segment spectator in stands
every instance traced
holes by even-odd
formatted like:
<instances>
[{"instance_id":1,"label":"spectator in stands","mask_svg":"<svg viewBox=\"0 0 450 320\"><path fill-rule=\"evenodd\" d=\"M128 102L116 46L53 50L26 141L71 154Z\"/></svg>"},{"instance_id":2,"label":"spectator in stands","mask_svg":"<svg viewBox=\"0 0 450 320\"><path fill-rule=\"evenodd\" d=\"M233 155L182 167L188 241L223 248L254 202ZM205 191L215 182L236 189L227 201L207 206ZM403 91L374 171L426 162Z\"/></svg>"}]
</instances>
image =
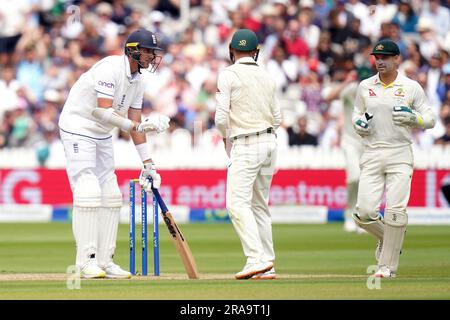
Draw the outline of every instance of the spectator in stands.
<instances>
[{"instance_id":1,"label":"spectator in stands","mask_svg":"<svg viewBox=\"0 0 450 320\"><path fill-rule=\"evenodd\" d=\"M450 62L449 60L442 68L442 73L441 78L437 86L437 93L439 97L439 99L443 102L450 99L449 92L450 94Z\"/></svg>"},{"instance_id":2,"label":"spectator in stands","mask_svg":"<svg viewBox=\"0 0 450 320\"><path fill-rule=\"evenodd\" d=\"M18 89L17 98L3 98L0 104L0 120L7 114L8 122L1 125L4 139L10 140L13 124L9 121L14 118L13 105L21 104L30 115L33 125L39 127L36 111L42 106L44 91L55 88L65 98L76 79L94 63L106 55L122 54L122 46L129 31L144 27L156 33L162 46L167 46L168 51L157 75L144 75L146 83L146 97L154 109L172 116L178 112L177 107L184 106L188 111L184 125L191 130L193 122L205 118L205 105L197 101L207 77L216 76L219 69L224 67L228 60L228 44L233 31L245 25L255 30L262 45L259 62L268 66L269 71L278 82L277 93L282 100L320 110L309 114L309 125L313 134L322 137L323 131L333 121L322 111L330 108L327 104L317 99L315 85L320 90L324 84L342 70L341 62L347 54L351 54L357 66L374 67L369 55L373 44L380 37L380 25L385 23L386 33L399 44L401 54L405 61L401 68L410 78L415 78L425 86L433 86L433 77L426 73L435 62L431 57L438 51L442 57L441 66L447 63L450 47L450 33L443 18L448 7L443 1L357 1L295 0L259 1L191 1L188 27L179 15L179 6L170 0L128 1L124 0L48 1L30 0L39 6L31 6L29 0L23 1L4 0L0 9L0 74L6 65L14 60L21 63L12 64L14 77L6 89L10 94L19 79L26 89ZM449 78L443 71L438 86L439 104L450 98L450 92L445 80ZM290 36L288 42L289 48L280 65L282 50L277 46L287 32ZM25 59L26 48L35 43L34 63ZM443 135L444 126L437 123L434 138ZM0 97L6 97L4 82L0 81ZM175 102L180 84L183 88L179 100ZM185 80L174 80L181 70ZM6 50L2 43L9 48L10 54L1 53ZM294 116L289 116L288 123L295 122ZM297 38L307 45L298 46ZM319 145L323 144L328 139L319 139ZM403 49L402 43L406 44L407 50ZM4 146L12 144L5 140ZM18 40L17 45L9 40ZM70 4L77 5L68 10ZM40 20L36 19L38 9ZM162 143L158 148L167 147ZM420 32L415 32L414 24Z\"/></svg>"},{"instance_id":3,"label":"spectator in stands","mask_svg":"<svg viewBox=\"0 0 450 320\"><path fill-rule=\"evenodd\" d=\"M3 0L0 9L0 65L9 65L16 62L15 57L15 49L18 42L23 33L26 26L26 17L32 7L23 1L9 0Z\"/></svg>"},{"instance_id":4,"label":"spectator in stands","mask_svg":"<svg viewBox=\"0 0 450 320\"><path fill-rule=\"evenodd\" d=\"M445 145L450 145L450 100L447 100L447 101L443 103L440 114L440 117L445 128L445 133L434 141L436 144Z\"/></svg>"},{"instance_id":5,"label":"spectator in stands","mask_svg":"<svg viewBox=\"0 0 450 320\"><path fill-rule=\"evenodd\" d=\"M0 80L0 123L2 122L4 113L7 111L15 109L19 103L18 91L21 86L19 82L15 78L15 73L14 68L10 67L11 66L7 66L2 69Z\"/></svg>"},{"instance_id":6,"label":"spectator in stands","mask_svg":"<svg viewBox=\"0 0 450 320\"><path fill-rule=\"evenodd\" d=\"M131 15L132 9L125 2L125 0L113 0L113 13L111 19L112 21L118 25L126 25L128 17Z\"/></svg>"},{"instance_id":7,"label":"spectator in stands","mask_svg":"<svg viewBox=\"0 0 450 320\"><path fill-rule=\"evenodd\" d=\"M286 29L282 39L286 48L288 54L293 55L301 59L307 59L309 56L309 49L307 44L304 39L300 35L300 22L297 20L290 20L287 25L287 29Z\"/></svg>"},{"instance_id":8,"label":"spectator in stands","mask_svg":"<svg viewBox=\"0 0 450 320\"><path fill-rule=\"evenodd\" d=\"M428 0L422 11L420 18L426 18L433 22L433 25L437 34L441 37L445 37L450 30L450 12L448 8L439 4L442 2L439 0Z\"/></svg>"},{"instance_id":9,"label":"spectator in stands","mask_svg":"<svg viewBox=\"0 0 450 320\"><path fill-rule=\"evenodd\" d=\"M289 140L289 146L296 146L305 145L318 146L318 140L317 136L310 134L307 130L307 116L299 116L296 125L288 128L287 129Z\"/></svg>"},{"instance_id":10,"label":"spectator in stands","mask_svg":"<svg viewBox=\"0 0 450 320\"><path fill-rule=\"evenodd\" d=\"M431 58L431 56L439 50L439 44L440 40L436 32L436 27L433 21L429 18L425 17L420 17L417 27L417 30L419 33L420 38L418 43L419 43L420 52L427 60Z\"/></svg>"},{"instance_id":11,"label":"spectator in stands","mask_svg":"<svg viewBox=\"0 0 450 320\"><path fill-rule=\"evenodd\" d=\"M399 4L398 10L392 20L392 23L398 24L402 32L410 34L416 32L416 26L418 21L418 17L415 12L409 0L401 0Z\"/></svg>"}]
</instances>

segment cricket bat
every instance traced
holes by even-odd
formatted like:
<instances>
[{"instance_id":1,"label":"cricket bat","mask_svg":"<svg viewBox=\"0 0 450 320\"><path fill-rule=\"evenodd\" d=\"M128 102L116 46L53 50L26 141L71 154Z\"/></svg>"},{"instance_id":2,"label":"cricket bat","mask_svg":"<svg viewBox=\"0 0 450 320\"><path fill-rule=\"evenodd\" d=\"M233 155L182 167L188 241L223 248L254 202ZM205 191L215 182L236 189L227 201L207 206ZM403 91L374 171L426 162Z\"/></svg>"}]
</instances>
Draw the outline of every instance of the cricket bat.
<instances>
[{"instance_id":1,"label":"cricket bat","mask_svg":"<svg viewBox=\"0 0 450 320\"><path fill-rule=\"evenodd\" d=\"M185 268L187 274L190 279L198 279L199 277L194 257L186 240L181 231L177 225L168 209L159 193L158 189L151 188L154 194L161 209L161 213L177 251L180 256Z\"/></svg>"}]
</instances>

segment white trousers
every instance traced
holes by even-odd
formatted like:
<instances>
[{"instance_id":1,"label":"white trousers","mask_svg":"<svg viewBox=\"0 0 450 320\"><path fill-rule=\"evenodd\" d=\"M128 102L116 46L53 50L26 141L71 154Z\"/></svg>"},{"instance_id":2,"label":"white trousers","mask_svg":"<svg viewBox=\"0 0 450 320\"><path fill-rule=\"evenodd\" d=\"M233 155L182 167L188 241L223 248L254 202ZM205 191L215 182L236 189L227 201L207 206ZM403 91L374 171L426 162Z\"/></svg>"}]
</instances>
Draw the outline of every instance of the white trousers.
<instances>
[{"instance_id":1,"label":"white trousers","mask_svg":"<svg viewBox=\"0 0 450 320\"><path fill-rule=\"evenodd\" d=\"M342 147L346 161L345 165L346 173L347 197L347 205L344 214L345 220L353 222L351 216L355 211L356 204L358 191L358 183L360 175L360 169L359 164L363 151L363 145L361 141L349 136L344 135L342 141Z\"/></svg>"},{"instance_id":2,"label":"white trousers","mask_svg":"<svg viewBox=\"0 0 450 320\"><path fill-rule=\"evenodd\" d=\"M229 214L234 227L241 241L244 253L247 258L247 264L259 261L275 261L275 255L273 247L271 217L268 206L269 198L269 191L275 167L277 143L275 135L266 133L259 136L254 135L247 138L239 138L233 142L230 156L231 162L227 174L227 188L226 201Z\"/></svg>"},{"instance_id":3,"label":"white trousers","mask_svg":"<svg viewBox=\"0 0 450 320\"><path fill-rule=\"evenodd\" d=\"M101 185L114 174L114 151L112 143L112 138L104 139L95 139L83 136L72 134L62 131L60 131L60 135L64 148L67 162L66 169L72 190L72 192L77 178L88 171L97 177Z\"/></svg>"},{"instance_id":4,"label":"white trousers","mask_svg":"<svg viewBox=\"0 0 450 320\"><path fill-rule=\"evenodd\" d=\"M405 211L409 200L411 180L413 172L413 153L410 145L402 147L390 148L365 149L360 161L361 172L358 193L357 207L359 217L363 219L368 217L372 218L376 218L379 212L383 194L386 190L386 211L393 210Z\"/></svg>"}]
</instances>

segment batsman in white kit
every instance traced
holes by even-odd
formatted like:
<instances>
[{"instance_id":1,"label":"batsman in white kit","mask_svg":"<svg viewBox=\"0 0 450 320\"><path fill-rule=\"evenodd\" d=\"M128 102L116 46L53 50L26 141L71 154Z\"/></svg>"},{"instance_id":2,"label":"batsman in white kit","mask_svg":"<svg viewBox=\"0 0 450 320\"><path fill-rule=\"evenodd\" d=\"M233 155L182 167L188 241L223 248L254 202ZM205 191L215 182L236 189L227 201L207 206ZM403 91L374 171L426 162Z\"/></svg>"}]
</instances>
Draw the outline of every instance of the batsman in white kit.
<instances>
[{"instance_id":1,"label":"batsman in white kit","mask_svg":"<svg viewBox=\"0 0 450 320\"><path fill-rule=\"evenodd\" d=\"M272 279L276 277L274 266L275 255L273 247L271 217L268 205L269 201L269 191L274 171L277 149L275 131L281 123L281 113L275 97L276 89L275 82L265 70L257 64L258 50L258 39L253 31L246 29L240 29L234 33L230 45L230 57L233 64L222 71L219 75L216 97L217 103L215 118L215 123L228 147L231 142L231 149L229 153L231 163L228 167L226 197L226 205L233 225L241 241L244 253L247 259L246 264L242 270L235 275L235 279Z\"/></svg>"},{"instance_id":2,"label":"batsman in white kit","mask_svg":"<svg viewBox=\"0 0 450 320\"><path fill-rule=\"evenodd\" d=\"M161 179L151 158L146 142L146 133L151 131L161 133L169 127L169 118L162 115L153 115L141 121L141 111L144 89L140 68L154 73L160 62L162 49L158 47L156 36L151 32L144 29L138 29L130 34L125 44L125 54L120 56L109 56L102 59L81 75L71 89L59 120L60 133L67 160L67 172L73 195L72 229L76 243L76 265L83 278L130 278L131 274L113 262L119 221L119 216L122 205L122 197L114 170L114 158L111 131L116 127L129 132L143 163L143 168L140 175L140 184L149 192L151 188L148 177L153 179L153 187L158 188L161 183Z\"/></svg>"},{"instance_id":3,"label":"batsman in white kit","mask_svg":"<svg viewBox=\"0 0 450 320\"><path fill-rule=\"evenodd\" d=\"M413 171L413 154L411 146L411 128L429 129L434 127L436 118L419 83L399 73L397 69L400 62L400 52L396 43L390 40L382 40L377 43L371 53L375 58L377 74L361 82L357 90L353 118L354 129L363 138L364 150L360 162L361 170L356 212L353 217L357 224L378 239L375 253L378 269L375 273L376 277L390 278L396 276L408 221L407 206L409 200L412 175ZM386 202L384 217L380 216L380 207L384 191L386 194Z\"/></svg>"}]
</instances>

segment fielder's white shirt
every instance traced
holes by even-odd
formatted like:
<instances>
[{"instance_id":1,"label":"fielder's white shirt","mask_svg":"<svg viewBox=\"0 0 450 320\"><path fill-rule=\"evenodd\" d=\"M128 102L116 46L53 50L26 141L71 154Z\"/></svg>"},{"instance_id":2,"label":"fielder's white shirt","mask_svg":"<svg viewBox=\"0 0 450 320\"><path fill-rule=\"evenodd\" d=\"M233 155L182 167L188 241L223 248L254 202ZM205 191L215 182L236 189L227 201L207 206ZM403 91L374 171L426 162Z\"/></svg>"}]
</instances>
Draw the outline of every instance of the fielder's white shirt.
<instances>
[{"instance_id":1,"label":"fielder's white shirt","mask_svg":"<svg viewBox=\"0 0 450 320\"><path fill-rule=\"evenodd\" d=\"M216 105L215 124L221 135L226 138L229 138L244 134L254 133L270 128L277 129L281 123L281 112L275 96L276 92L276 86L275 82L266 70L256 64L252 57L244 57L239 59L232 65L227 67L219 74L216 97Z\"/></svg>"},{"instance_id":2,"label":"fielder's white shirt","mask_svg":"<svg viewBox=\"0 0 450 320\"><path fill-rule=\"evenodd\" d=\"M374 148L381 147L400 147L412 144L411 131L409 127L395 125L392 118L393 107L398 106L407 106L421 114L429 114L435 117L424 91L419 83L399 73L394 82L388 85L382 83L378 74L362 81L359 85L357 91L353 116L362 116L366 112L373 114L373 118L370 123L373 133L363 138L363 142L366 147Z\"/></svg>"},{"instance_id":3,"label":"fielder's white shirt","mask_svg":"<svg viewBox=\"0 0 450 320\"><path fill-rule=\"evenodd\" d=\"M144 89L144 83L139 73L131 74L129 62L126 56L109 56L101 60L94 65L86 72L82 74L71 89L59 120L59 126L62 131L86 136L98 139L102 139L111 137L111 131L115 127L108 124L101 124L92 114L93 109L97 106L97 98L104 98L111 99L113 109L119 114L127 118L129 108L141 109L142 105Z\"/></svg>"}]
</instances>

